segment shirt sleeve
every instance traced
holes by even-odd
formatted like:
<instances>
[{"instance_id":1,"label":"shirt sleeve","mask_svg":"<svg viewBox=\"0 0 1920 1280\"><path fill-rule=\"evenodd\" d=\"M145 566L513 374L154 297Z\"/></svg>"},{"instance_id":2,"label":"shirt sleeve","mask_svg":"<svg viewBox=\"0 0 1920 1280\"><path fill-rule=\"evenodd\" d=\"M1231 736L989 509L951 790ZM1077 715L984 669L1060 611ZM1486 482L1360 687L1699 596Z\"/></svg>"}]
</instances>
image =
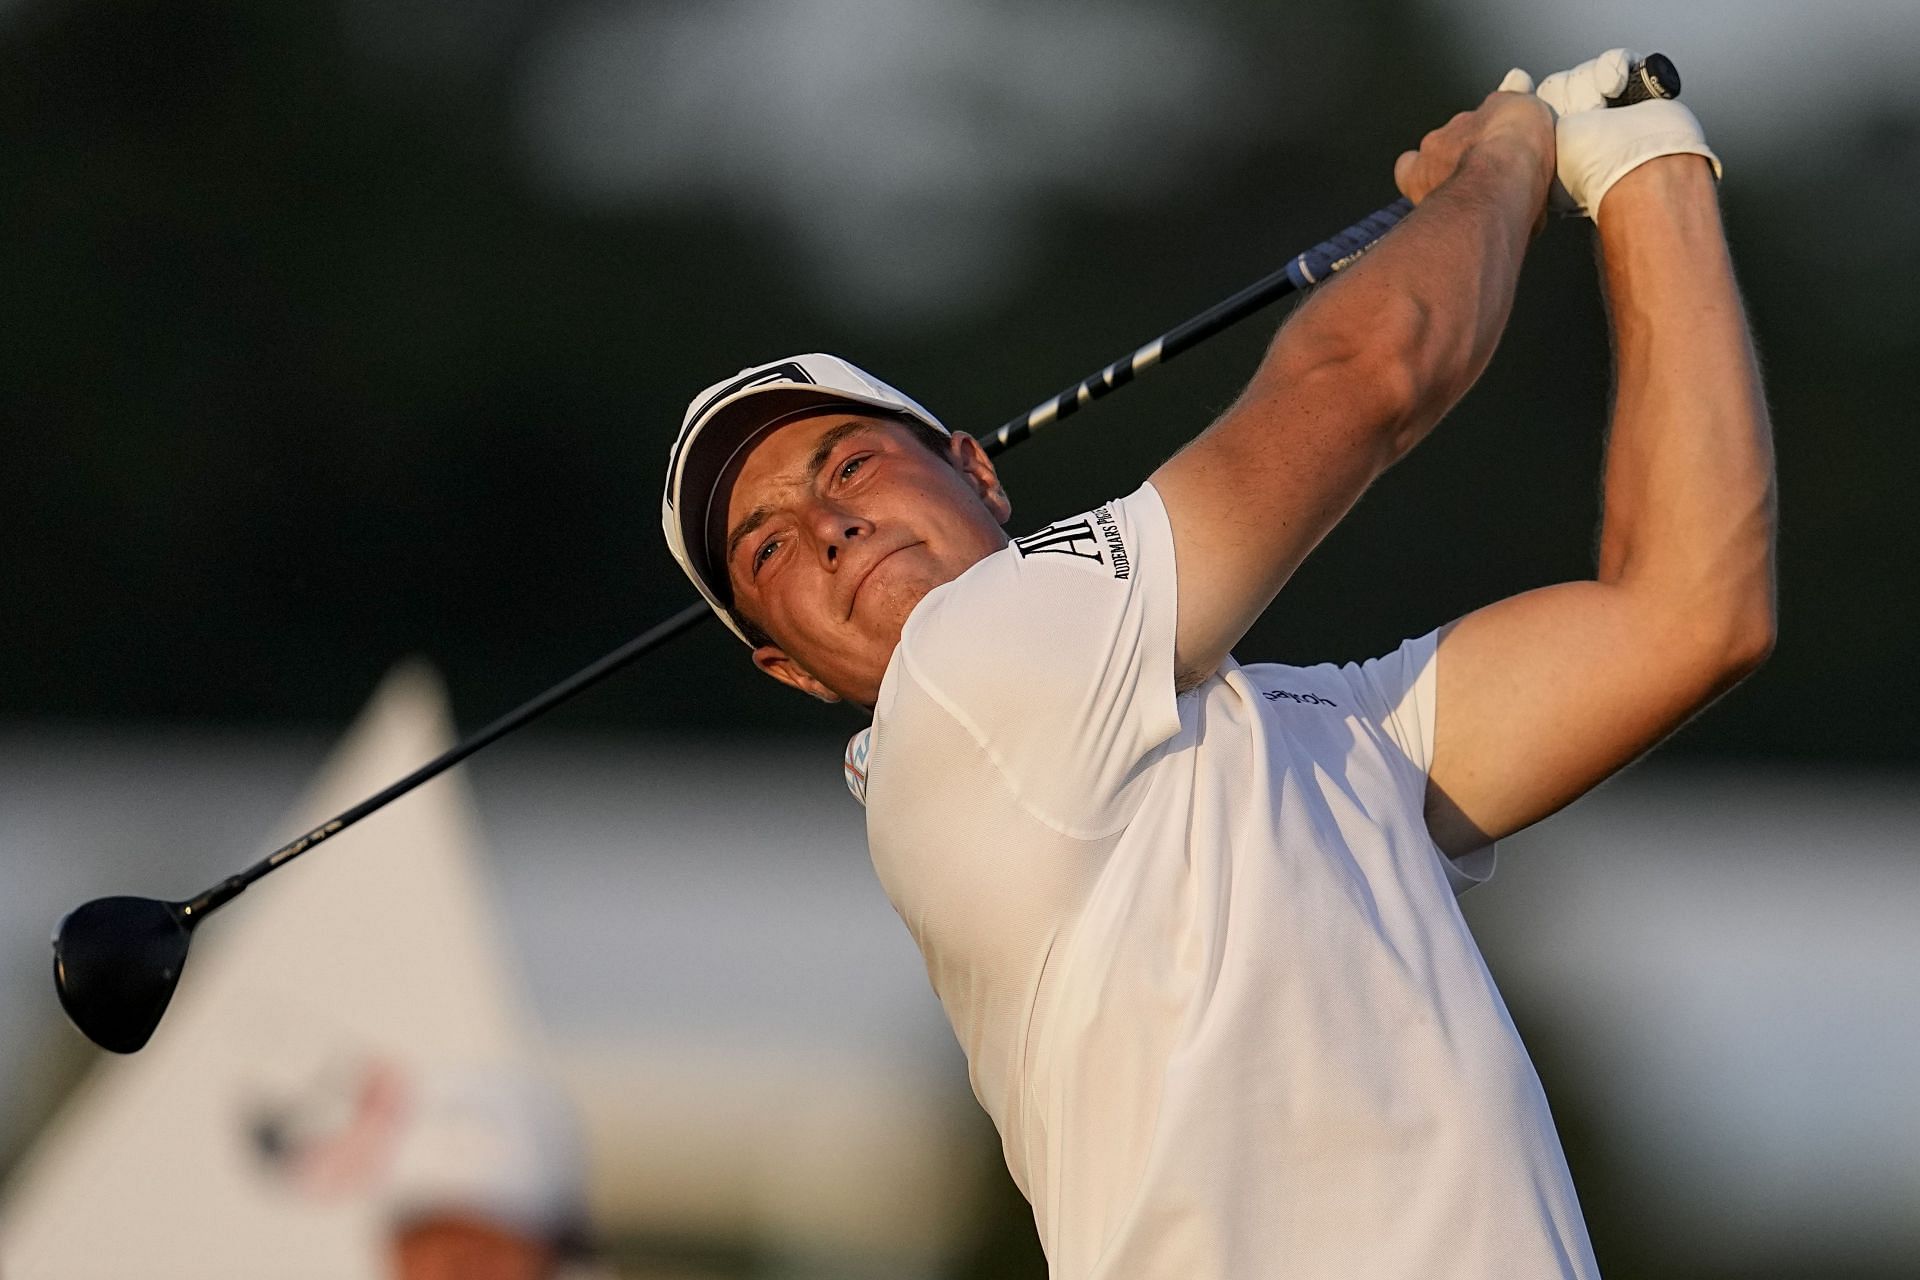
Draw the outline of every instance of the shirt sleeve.
<instances>
[{"instance_id":1,"label":"shirt sleeve","mask_svg":"<svg viewBox=\"0 0 1920 1280\"><path fill-rule=\"evenodd\" d=\"M1362 710L1381 727L1425 779L1430 773L1433 760L1439 635L1438 631L1407 641L1387 655L1340 669ZM1448 880L1456 895L1492 878L1497 858L1497 844L1491 842L1457 856L1441 855Z\"/></svg>"},{"instance_id":2,"label":"shirt sleeve","mask_svg":"<svg viewBox=\"0 0 1920 1280\"><path fill-rule=\"evenodd\" d=\"M1036 819L1072 838L1098 840L1130 821L1145 788L1145 765L1181 727L1174 684L1177 589L1171 529L1159 496L1149 483L1128 497L1060 521L1021 538L928 595L908 620L896 657L910 677L970 733L1005 779L1013 795Z\"/></svg>"}]
</instances>

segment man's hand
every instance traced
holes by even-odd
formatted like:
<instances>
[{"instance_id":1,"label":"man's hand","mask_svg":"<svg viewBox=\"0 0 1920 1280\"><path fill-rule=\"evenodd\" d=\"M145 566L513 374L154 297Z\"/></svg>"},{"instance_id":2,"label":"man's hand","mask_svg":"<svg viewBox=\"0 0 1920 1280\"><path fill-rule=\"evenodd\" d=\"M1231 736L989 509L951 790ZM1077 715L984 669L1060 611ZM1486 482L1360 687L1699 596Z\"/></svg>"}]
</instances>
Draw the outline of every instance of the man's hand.
<instances>
[{"instance_id":1,"label":"man's hand","mask_svg":"<svg viewBox=\"0 0 1920 1280\"><path fill-rule=\"evenodd\" d=\"M1525 71L1511 70L1498 89L1476 109L1456 115L1448 123L1426 135L1417 150L1404 152L1395 163L1394 178L1399 190L1416 204L1451 177L1469 153L1483 148L1527 158L1537 166L1543 189L1553 176L1555 144L1552 116L1532 94L1533 82Z\"/></svg>"},{"instance_id":2,"label":"man's hand","mask_svg":"<svg viewBox=\"0 0 1920 1280\"><path fill-rule=\"evenodd\" d=\"M1638 55L1626 49L1614 49L1572 68L1544 78L1536 93L1556 114L1557 176L1551 203L1556 212L1594 216L1605 194L1622 176L1650 160L1667 155L1698 154L1710 162L1717 177L1721 171L1720 162L1707 145L1699 123L1688 108L1676 100L1652 99L1632 106L1606 109L1608 100L1624 92Z\"/></svg>"}]
</instances>

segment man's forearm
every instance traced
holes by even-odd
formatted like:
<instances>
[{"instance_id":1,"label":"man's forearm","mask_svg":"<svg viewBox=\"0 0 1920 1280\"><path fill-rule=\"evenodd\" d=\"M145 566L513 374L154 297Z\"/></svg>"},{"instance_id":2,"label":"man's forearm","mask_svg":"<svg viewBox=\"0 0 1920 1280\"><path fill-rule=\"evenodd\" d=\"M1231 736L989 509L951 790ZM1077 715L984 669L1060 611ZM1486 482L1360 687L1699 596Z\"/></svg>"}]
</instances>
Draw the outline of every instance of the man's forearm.
<instances>
[{"instance_id":1,"label":"man's forearm","mask_svg":"<svg viewBox=\"0 0 1920 1280\"><path fill-rule=\"evenodd\" d=\"M1770 427L1753 350L1722 230L1712 173L1698 156L1672 156L1649 162L1622 179L1605 197L1598 222L1616 352L1616 399L1607 456L1599 579L1643 593L1686 619L1708 644L1728 647L1736 659L1762 657L1772 638L1774 489Z\"/></svg>"},{"instance_id":2,"label":"man's forearm","mask_svg":"<svg viewBox=\"0 0 1920 1280\"><path fill-rule=\"evenodd\" d=\"M1279 334L1247 393L1250 400L1298 375L1303 365L1319 365L1332 353L1377 369L1376 379L1397 390L1401 403L1384 441L1391 459L1413 446L1472 385L1490 359L1508 317L1527 245L1543 209L1550 170L1522 148L1493 142L1465 153L1453 174L1368 255L1311 297Z\"/></svg>"},{"instance_id":3,"label":"man's forearm","mask_svg":"<svg viewBox=\"0 0 1920 1280\"><path fill-rule=\"evenodd\" d=\"M1180 582L1175 679L1186 688L1212 672L1298 566L1376 477L1422 436L1483 368L1507 313L1529 230L1542 207L1552 165L1551 121L1544 105L1520 94L1498 93L1431 134L1396 166L1396 181L1420 206L1368 255L1311 298L1277 336L1254 378L1233 408L1151 476L1172 527Z\"/></svg>"}]
</instances>

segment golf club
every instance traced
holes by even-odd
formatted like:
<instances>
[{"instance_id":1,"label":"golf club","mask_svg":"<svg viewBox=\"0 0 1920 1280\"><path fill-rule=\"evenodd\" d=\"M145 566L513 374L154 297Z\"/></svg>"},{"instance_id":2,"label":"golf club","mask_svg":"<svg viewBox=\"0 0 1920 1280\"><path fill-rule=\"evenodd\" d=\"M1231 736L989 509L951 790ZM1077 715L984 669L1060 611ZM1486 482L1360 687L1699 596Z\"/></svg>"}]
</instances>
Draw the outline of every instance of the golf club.
<instances>
[{"instance_id":1,"label":"golf club","mask_svg":"<svg viewBox=\"0 0 1920 1280\"><path fill-rule=\"evenodd\" d=\"M712 615L705 604L696 602L490 724L391 785L191 899L178 902L127 896L99 898L76 908L59 922L53 937L55 987L68 1017L92 1042L117 1053L133 1053L145 1046L166 1010L184 967L192 932L202 920L259 879L499 739L620 670ZM1352 263L1412 210L1411 202L1401 198L1290 261L1281 268L982 437L985 453L996 455L1290 293L1311 287ZM1677 97L1680 78L1668 58L1654 53L1635 66L1626 91L1609 105L1624 106L1653 97Z\"/></svg>"}]
</instances>

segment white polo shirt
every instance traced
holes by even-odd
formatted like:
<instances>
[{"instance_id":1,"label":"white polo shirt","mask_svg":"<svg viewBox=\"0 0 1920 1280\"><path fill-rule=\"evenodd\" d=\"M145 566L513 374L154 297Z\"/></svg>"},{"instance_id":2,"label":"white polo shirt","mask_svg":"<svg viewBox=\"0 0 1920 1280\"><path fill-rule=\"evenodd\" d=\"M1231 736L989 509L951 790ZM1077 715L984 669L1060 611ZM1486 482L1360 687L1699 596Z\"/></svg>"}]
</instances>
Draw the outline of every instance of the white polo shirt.
<instances>
[{"instance_id":1,"label":"white polo shirt","mask_svg":"<svg viewBox=\"0 0 1920 1280\"><path fill-rule=\"evenodd\" d=\"M1358 666L1225 665L1196 691L1174 695L1175 561L1166 511L1152 487L1019 540L928 595L910 617L881 687L872 729L850 751L849 774L864 786L872 857L882 883L924 954L931 981L966 1052L975 1093L998 1127L1010 1172L1031 1202L1053 1277L1187 1280L1537 1280L1598 1274L1541 1086L1452 896L1492 868L1453 865L1433 846L1422 813L1433 735L1435 637Z\"/></svg>"}]
</instances>

